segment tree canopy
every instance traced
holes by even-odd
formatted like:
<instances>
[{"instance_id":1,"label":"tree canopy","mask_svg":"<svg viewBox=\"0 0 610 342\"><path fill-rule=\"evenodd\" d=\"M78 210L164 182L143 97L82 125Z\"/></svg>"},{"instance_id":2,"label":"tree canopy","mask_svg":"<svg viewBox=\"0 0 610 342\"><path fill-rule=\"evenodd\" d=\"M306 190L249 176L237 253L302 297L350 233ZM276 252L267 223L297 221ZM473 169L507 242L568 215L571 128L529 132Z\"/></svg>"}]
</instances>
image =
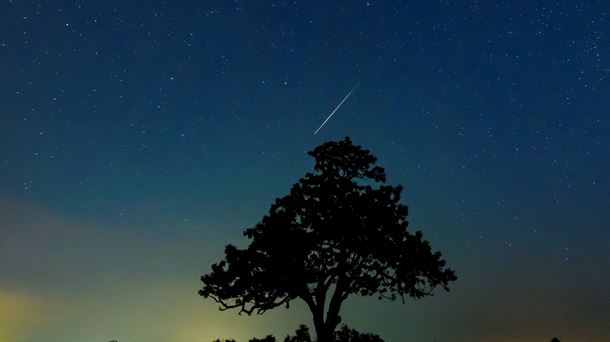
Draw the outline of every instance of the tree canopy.
<instances>
[{"instance_id":1,"label":"tree canopy","mask_svg":"<svg viewBox=\"0 0 610 342\"><path fill-rule=\"evenodd\" d=\"M298 298L304 301L311 311L318 342L332 341L336 327L341 322L340 311L343 302L352 294L390 299L420 298L431 295L436 286L449 291L448 283L457 279L454 271L446 267L440 252L434 252L419 230L411 234L407 229L408 208L400 202L401 186L385 185L386 177L384 169L376 165L377 158L348 139L324 143L308 153L315 159L314 171L307 173L293 185L288 195L275 200L269 211L258 224L243 233L251 242L244 250L228 244L225 249L225 259L211 266L212 272L201 277L203 284L199 294L220 303L220 310L235 308L241 313L260 314L279 306L289 306L290 302Z\"/></svg>"}]
</instances>

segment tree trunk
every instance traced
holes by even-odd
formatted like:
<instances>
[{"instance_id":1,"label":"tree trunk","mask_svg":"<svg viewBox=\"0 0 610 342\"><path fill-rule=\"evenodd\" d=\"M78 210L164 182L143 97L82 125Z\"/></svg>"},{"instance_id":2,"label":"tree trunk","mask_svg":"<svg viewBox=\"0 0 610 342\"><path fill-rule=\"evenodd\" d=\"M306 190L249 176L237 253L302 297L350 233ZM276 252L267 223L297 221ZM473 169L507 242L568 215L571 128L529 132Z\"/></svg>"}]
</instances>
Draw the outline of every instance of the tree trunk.
<instances>
[{"instance_id":1,"label":"tree trunk","mask_svg":"<svg viewBox=\"0 0 610 342\"><path fill-rule=\"evenodd\" d=\"M326 321L324 322L323 318L316 319L314 316L314 325L316 332L317 342L334 342L334 333L337 326L341 320L340 316L336 315L334 316L330 316L326 317Z\"/></svg>"},{"instance_id":2,"label":"tree trunk","mask_svg":"<svg viewBox=\"0 0 610 342\"><path fill-rule=\"evenodd\" d=\"M316 332L317 342L333 342L334 329L332 330L328 329L325 325L320 328L319 330L316 326Z\"/></svg>"},{"instance_id":3,"label":"tree trunk","mask_svg":"<svg viewBox=\"0 0 610 342\"><path fill-rule=\"evenodd\" d=\"M331 342L334 337L334 332L337 326L341 321L341 317L339 314L343 300L343 290L344 282L343 278L339 278L337 285L333 294L331 298L326 316L324 323L323 335L326 340L324 341L318 339L318 342Z\"/></svg>"},{"instance_id":4,"label":"tree trunk","mask_svg":"<svg viewBox=\"0 0 610 342\"><path fill-rule=\"evenodd\" d=\"M329 342L332 340L326 336L325 329L326 331L323 316L322 314L314 314L313 320L314 322L314 327L316 332L317 342Z\"/></svg>"},{"instance_id":5,"label":"tree trunk","mask_svg":"<svg viewBox=\"0 0 610 342\"><path fill-rule=\"evenodd\" d=\"M339 314L342 303L344 299L343 294L343 281L339 281L331 299L326 317L324 317L325 301L325 293L319 293L315 302L311 295L305 295L301 297L308 305L313 316L313 320L316 334L317 342L333 342L334 338L334 333L337 326L341 321L341 318Z\"/></svg>"}]
</instances>

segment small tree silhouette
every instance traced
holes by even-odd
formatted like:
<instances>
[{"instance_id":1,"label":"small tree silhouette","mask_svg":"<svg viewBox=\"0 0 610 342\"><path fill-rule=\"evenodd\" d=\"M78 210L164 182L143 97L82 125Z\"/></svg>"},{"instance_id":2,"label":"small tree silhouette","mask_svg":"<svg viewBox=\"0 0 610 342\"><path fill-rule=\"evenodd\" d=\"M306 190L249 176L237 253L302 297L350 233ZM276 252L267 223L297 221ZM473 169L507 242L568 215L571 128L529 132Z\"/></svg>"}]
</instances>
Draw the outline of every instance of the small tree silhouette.
<instances>
[{"instance_id":1,"label":"small tree silhouette","mask_svg":"<svg viewBox=\"0 0 610 342\"><path fill-rule=\"evenodd\" d=\"M272 335L267 335L267 336L261 339L255 338L249 340L249 342L276 342L276 340L274 336Z\"/></svg>"},{"instance_id":2,"label":"small tree silhouette","mask_svg":"<svg viewBox=\"0 0 610 342\"><path fill-rule=\"evenodd\" d=\"M309 332L309 330L307 326L303 324L301 324L295 333L295 336L287 336L284 340L284 342L311 342L311 338Z\"/></svg>"},{"instance_id":3,"label":"small tree silhouette","mask_svg":"<svg viewBox=\"0 0 610 342\"><path fill-rule=\"evenodd\" d=\"M334 341L339 342L385 342L378 335L367 333L361 333L354 329L350 329L347 325L343 325L341 329L334 333Z\"/></svg>"},{"instance_id":4,"label":"small tree silhouette","mask_svg":"<svg viewBox=\"0 0 610 342\"><path fill-rule=\"evenodd\" d=\"M344 325L340 330L335 332L332 341L335 342L385 342L378 335L365 333L361 333ZM302 324L296 331L294 336L287 335L283 341L284 342L313 342L310 336L308 327ZM256 338L252 338L247 342L279 342L273 335L268 335L262 339ZM237 342L232 339L230 340L226 339L224 342ZM212 342L223 342L223 340L217 339Z\"/></svg>"},{"instance_id":5,"label":"small tree silhouette","mask_svg":"<svg viewBox=\"0 0 610 342\"><path fill-rule=\"evenodd\" d=\"M305 174L291 189L288 195L277 199L268 212L256 226L245 231L244 235L252 241L245 250L228 244L225 249L225 259L212 266L212 272L201 277L203 284L199 294L220 303L220 310L238 308L240 314L262 313L279 306L288 306L293 299L300 298L307 304L312 314L318 342L332 342L336 327L341 322L340 311L343 302L352 294L390 299L421 298L432 294L432 290L438 286L449 291L448 283L457 279L453 270L446 268L440 252L433 252L418 230L414 235L407 231L407 207L399 203L402 186L383 185L386 179L384 168L375 165L377 159L369 151L355 145L348 137L341 141L324 143L308 153L315 158L314 172Z\"/></svg>"}]
</instances>

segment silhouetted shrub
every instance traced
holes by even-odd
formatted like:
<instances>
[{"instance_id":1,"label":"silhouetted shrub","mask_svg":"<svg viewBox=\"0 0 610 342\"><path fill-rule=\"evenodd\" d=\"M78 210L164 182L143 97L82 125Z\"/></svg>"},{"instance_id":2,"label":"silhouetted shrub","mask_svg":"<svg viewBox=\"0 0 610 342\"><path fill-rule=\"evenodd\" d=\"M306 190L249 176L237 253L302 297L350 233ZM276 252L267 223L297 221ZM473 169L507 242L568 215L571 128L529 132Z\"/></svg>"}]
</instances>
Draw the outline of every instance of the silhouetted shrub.
<instances>
[{"instance_id":1,"label":"silhouetted shrub","mask_svg":"<svg viewBox=\"0 0 610 342\"><path fill-rule=\"evenodd\" d=\"M341 329L333 333L332 342L385 342L378 335L367 333L361 333L354 329L349 328L347 325L343 325ZM282 342L315 342L310 336L308 327L305 325L301 325L295 332L295 336L288 335ZM253 338L248 341L250 342L277 342L276 338L272 335L267 335L264 339ZM235 340L225 340L224 342L235 342ZM222 341L218 339L212 342L222 342Z\"/></svg>"},{"instance_id":2,"label":"silhouetted shrub","mask_svg":"<svg viewBox=\"0 0 610 342\"><path fill-rule=\"evenodd\" d=\"M277 342L274 336L272 335L267 335L266 337L262 339L254 338L250 339L249 342Z\"/></svg>"},{"instance_id":3,"label":"silhouetted shrub","mask_svg":"<svg viewBox=\"0 0 610 342\"><path fill-rule=\"evenodd\" d=\"M301 324L297 330L295 332L295 336L287 336L284 340L284 342L311 342L311 338L309 333L309 329L306 325L302 324Z\"/></svg>"}]
</instances>

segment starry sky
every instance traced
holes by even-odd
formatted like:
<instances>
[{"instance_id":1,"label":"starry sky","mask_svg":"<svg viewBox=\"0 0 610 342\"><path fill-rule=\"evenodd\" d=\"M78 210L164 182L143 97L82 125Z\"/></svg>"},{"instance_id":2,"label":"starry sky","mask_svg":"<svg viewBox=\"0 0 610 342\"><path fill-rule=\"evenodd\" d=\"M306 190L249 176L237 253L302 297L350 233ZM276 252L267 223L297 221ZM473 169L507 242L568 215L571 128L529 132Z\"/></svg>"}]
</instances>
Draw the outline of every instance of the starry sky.
<instances>
[{"instance_id":1,"label":"starry sky","mask_svg":"<svg viewBox=\"0 0 610 342\"><path fill-rule=\"evenodd\" d=\"M199 279L222 254L225 244L247 245L240 232L258 221L274 199L287 193L291 185L314 165L305 152L326 141L351 136L355 143L371 149L387 172L389 183L405 186L403 202L410 207L411 229L420 229L460 277L450 292L405 304L351 297L344 306L343 321L362 331L376 332L388 341L546 341L555 336L567 341L607 341L610 329L610 5L604 1L42 1L1 0L0 7L0 328L1 341L208 341L219 337L240 339L272 333L282 337L303 322L312 325L306 307L300 303L255 317L240 316L198 296ZM313 132L357 82L358 88L316 136Z\"/></svg>"}]
</instances>

